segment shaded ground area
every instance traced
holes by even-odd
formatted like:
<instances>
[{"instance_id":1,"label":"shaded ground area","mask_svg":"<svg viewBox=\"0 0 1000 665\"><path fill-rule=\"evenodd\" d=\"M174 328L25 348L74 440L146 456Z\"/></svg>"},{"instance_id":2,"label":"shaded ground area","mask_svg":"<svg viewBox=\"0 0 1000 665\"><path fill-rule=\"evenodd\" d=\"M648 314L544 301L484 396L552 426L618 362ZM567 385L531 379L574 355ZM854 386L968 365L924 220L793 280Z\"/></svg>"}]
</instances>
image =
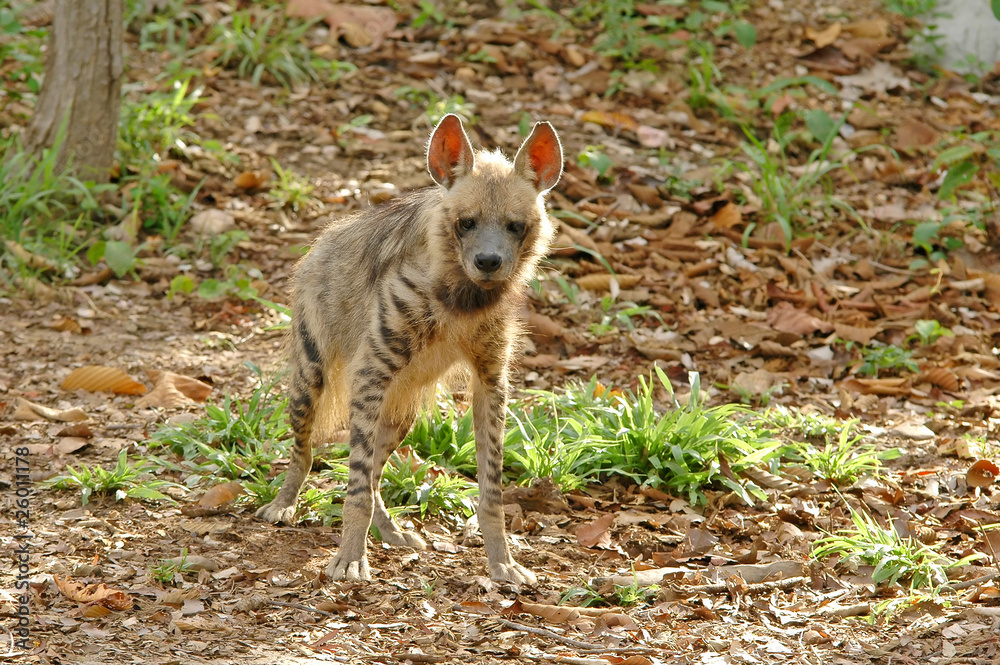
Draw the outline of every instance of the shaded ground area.
<instances>
[{"instance_id":1,"label":"shaded ground area","mask_svg":"<svg viewBox=\"0 0 1000 665\"><path fill-rule=\"evenodd\" d=\"M0 488L5 492L4 541L19 528L13 511L16 459L26 457L35 482L84 464L111 467L123 448L135 459L153 450L149 437L165 422L191 420L205 411L201 404L142 406L138 396L62 389L69 372L89 364L119 368L149 389L148 370L165 370L206 383L216 404L226 395L247 399L259 383L249 360L271 377L282 368L280 313L246 294L283 304L294 261L327 218L430 184L423 153L435 110L464 113L474 143L512 153L520 142L519 125L546 118L565 143L566 173L550 199L561 233L530 295L516 389L553 389L595 375L608 388L631 389L657 365L686 400L695 371L711 403L737 401L860 422L859 429L880 450L902 448L883 477L869 476L840 488L788 466L745 471L768 496L748 506L720 486L707 489L705 506L617 476L564 494L548 484L507 496L516 558L540 575L537 588L513 589L489 582L480 537L460 520L406 516L433 546L421 553L372 545L373 583L330 583L321 572L338 544L339 530L309 519L292 528L263 524L247 504L200 516L187 511L205 488L168 490L179 505L95 495L82 507L79 492L37 489L31 500L32 649L14 661L54 663L493 662L514 660L574 663L783 663L998 662L997 532L983 529L1000 521L997 487L967 474L975 461L997 461L1000 319L999 235L995 206L1000 99L992 73L972 82L944 72L934 78L910 65L905 38L913 25L874 2L843 2L838 13L788 0L754 4L739 18L755 26L756 46L741 47L726 14L690 20L697 7L650 4L633 16L634 64L648 59L657 69L624 65L601 45L613 31L516 6L475 3L416 24L426 4L400 3L394 26L358 21L315 26L305 38L313 51L357 66L332 84L285 88L265 75L258 85L216 65L213 49L187 53L183 61L204 93L192 110L194 135L222 144L226 159L195 141L162 163L176 186L197 193L192 211L223 210L216 222L186 225L178 238L192 250L181 256L153 238L139 252L134 277L113 280L109 271L83 287L48 279L33 298L14 288L0 298ZM811 543L848 523L857 508L957 560L978 551L985 557L952 573L936 597L873 582L873 566L811 561ZM152 81L177 57L150 47L135 24L126 45L131 81ZM191 46L232 12L214 3L178 3L192 18ZM175 585L157 581L153 569L186 551L191 567ZM74 425L49 412L22 420L22 399L60 411L79 407L87 418ZM179 274L220 283L217 298L177 289ZM207 260L210 238L239 229L223 262ZM4 568L0 617L14 617L14 569ZM644 37L669 32L704 39L712 51ZM28 110L13 103L4 108L9 128ZM633 586L646 572L657 586L645 594ZM776 219L789 212L787 239ZM295 173L314 190L288 184ZM281 5L257 9L280 17ZM184 472L160 474L182 484Z\"/></svg>"}]
</instances>

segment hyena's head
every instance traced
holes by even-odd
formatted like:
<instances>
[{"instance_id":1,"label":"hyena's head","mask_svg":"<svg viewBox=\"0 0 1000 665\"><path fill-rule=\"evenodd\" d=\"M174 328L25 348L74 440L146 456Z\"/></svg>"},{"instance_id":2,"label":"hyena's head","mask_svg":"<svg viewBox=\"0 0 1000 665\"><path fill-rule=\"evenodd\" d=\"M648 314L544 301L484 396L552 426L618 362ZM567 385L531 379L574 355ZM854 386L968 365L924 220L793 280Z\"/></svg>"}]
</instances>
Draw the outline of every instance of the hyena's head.
<instances>
[{"instance_id":1,"label":"hyena's head","mask_svg":"<svg viewBox=\"0 0 1000 665\"><path fill-rule=\"evenodd\" d=\"M529 278L542 254L546 251L554 230L544 208L544 196L559 180L562 170L562 150L554 128L547 122L537 123L511 163L499 152L474 151L458 117L449 113L443 118L432 133L428 147L428 167L433 179L445 189L442 201L441 227L436 230L443 250L449 288L472 305L490 301L486 294L509 284Z\"/></svg>"}]
</instances>

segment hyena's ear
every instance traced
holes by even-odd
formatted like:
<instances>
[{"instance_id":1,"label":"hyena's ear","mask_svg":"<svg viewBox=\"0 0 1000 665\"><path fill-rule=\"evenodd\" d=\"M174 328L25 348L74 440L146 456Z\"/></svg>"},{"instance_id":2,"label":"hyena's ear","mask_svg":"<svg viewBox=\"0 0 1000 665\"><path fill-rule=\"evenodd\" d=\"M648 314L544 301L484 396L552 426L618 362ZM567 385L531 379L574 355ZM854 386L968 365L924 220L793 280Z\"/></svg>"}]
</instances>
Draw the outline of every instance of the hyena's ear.
<instances>
[{"instance_id":1,"label":"hyena's ear","mask_svg":"<svg viewBox=\"0 0 1000 665\"><path fill-rule=\"evenodd\" d=\"M514 160L514 166L515 172L523 176L533 183L537 191L541 193L549 190L556 185L560 178L563 166L563 158L561 145L557 135L551 124L547 122L539 122L534 127L531 133L521 146Z\"/></svg>"},{"instance_id":2,"label":"hyena's ear","mask_svg":"<svg viewBox=\"0 0 1000 665\"><path fill-rule=\"evenodd\" d=\"M433 131L429 140L427 158L429 171L435 182L447 188L451 186L457 178L472 171L475 162L473 148L463 128L460 118L454 114L446 114Z\"/></svg>"}]
</instances>

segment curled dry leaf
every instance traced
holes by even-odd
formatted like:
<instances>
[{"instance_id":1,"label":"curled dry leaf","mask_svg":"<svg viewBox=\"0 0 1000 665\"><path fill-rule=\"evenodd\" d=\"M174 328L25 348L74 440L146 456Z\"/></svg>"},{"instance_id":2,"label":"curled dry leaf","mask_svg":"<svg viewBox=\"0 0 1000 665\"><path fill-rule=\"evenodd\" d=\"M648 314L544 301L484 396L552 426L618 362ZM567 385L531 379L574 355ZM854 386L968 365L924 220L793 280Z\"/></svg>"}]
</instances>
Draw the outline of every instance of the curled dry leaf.
<instances>
[{"instance_id":1,"label":"curled dry leaf","mask_svg":"<svg viewBox=\"0 0 1000 665\"><path fill-rule=\"evenodd\" d=\"M58 575L53 575L53 580L60 592L68 598L76 602L88 604L93 603L101 605L112 610L126 610L132 608L133 602L130 596L122 590L110 589L104 583L85 585L67 577L63 578Z\"/></svg>"},{"instance_id":2,"label":"curled dry leaf","mask_svg":"<svg viewBox=\"0 0 1000 665\"><path fill-rule=\"evenodd\" d=\"M618 287L623 288L630 288L638 284L642 280L642 275L632 275L626 274L612 275L609 273L596 273L580 277L575 280L577 285L581 288L592 291L612 291L612 278L617 282Z\"/></svg>"},{"instance_id":3,"label":"curled dry leaf","mask_svg":"<svg viewBox=\"0 0 1000 665\"><path fill-rule=\"evenodd\" d=\"M860 379L854 378L842 382L841 386L847 390L865 395L879 395L908 396L912 390L908 380L904 378L888 378Z\"/></svg>"},{"instance_id":4,"label":"curled dry leaf","mask_svg":"<svg viewBox=\"0 0 1000 665\"><path fill-rule=\"evenodd\" d=\"M87 415L81 408L74 408L59 410L44 406L19 397L16 402L17 406L11 417L16 420L36 420L43 419L61 422L75 422L89 419Z\"/></svg>"},{"instance_id":5,"label":"curled dry leaf","mask_svg":"<svg viewBox=\"0 0 1000 665\"><path fill-rule=\"evenodd\" d=\"M212 486L199 500L197 505L207 508L214 508L230 502L234 500L240 495L244 493L244 488L237 480Z\"/></svg>"},{"instance_id":6,"label":"curled dry leaf","mask_svg":"<svg viewBox=\"0 0 1000 665\"><path fill-rule=\"evenodd\" d=\"M206 400L212 389L209 385L196 379L171 372L150 369L145 372L154 384L154 388L146 396L136 401L136 406L142 408L154 407L159 408L172 408L194 402L202 403Z\"/></svg>"},{"instance_id":7,"label":"curled dry leaf","mask_svg":"<svg viewBox=\"0 0 1000 665\"><path fill-rule=\"evenodd\" d=\"M920 379L939 387L948 392L956 392L959 388L959 383L958 378L952 370L942 367L933 367L925 370Z\"/></svg>"},{"instance_id":8,"label":"curled dry leaf","mask_svg":"<svg viewBox=\"0 0 1000 665\"><path fill-rule=\"evenodd\" d=\"M806 26L805 31L805 37L814 42L817 48L822 48L834 42L841 33L842 28L842 24L837 22L821 30Z\"/></svg>"},{"instance_id":9,"label":"curled dry leaf","mask_svg":"<svg viewBox=\"0 0 1000 665\"><path fill-rule=\"evenodd\" d=\"M576 534L579 544L588 548L596 548L606 549L610 547L611 543L611 539L608 531L613 523L615 518L614 514L609 513L588 524L579 527Z\"/></svg>"},{"instance_id":10,"label":"curled dry leaf","mask_svg":"<svg viewBox=\"0 0 1000 665\"><path fill-rule=\"evenodd\" d=\"M105 391L117 394L134 395L144 395L147 391L145 386L131 378L121 369L103 366L90 365L79 368L70 373L63 381L61 387L65 390L83 389L92 392Z\"/></svg>"},{"instance_id":11,"label":"curled dry leaf","mask_svg":"<svg viewBox=\"0 0 1000 665\"><path fill-rule=\"evenodd\" d=\"M981 459L975 463L968 469L966 477L966 484L970 487L980 488L989 486L995 482L1000 474L1000 467L990 460L986 459Z\"/></svg>"}]
</instances>

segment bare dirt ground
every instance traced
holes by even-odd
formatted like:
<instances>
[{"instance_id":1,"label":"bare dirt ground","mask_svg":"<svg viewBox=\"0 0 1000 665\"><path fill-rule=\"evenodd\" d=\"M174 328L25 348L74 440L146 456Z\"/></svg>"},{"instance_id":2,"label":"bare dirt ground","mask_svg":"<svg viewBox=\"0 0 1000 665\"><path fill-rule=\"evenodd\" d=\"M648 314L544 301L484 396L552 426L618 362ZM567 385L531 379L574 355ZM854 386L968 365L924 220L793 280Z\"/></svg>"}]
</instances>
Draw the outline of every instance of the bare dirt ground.
<instances>
[{"instance_id":1,"label":"bare dirt ground","mask_svg":"<svg viewBox=\"0 0 1000 665\"><path fill-rule=\"evenodd\" d=\"M359 67L333 84L287 90L266 80L258 86L212 66L210 53L190 56L205 94L195 109L197 135L221 141L236 163L188 152L167 165L189 189L205 177L196 206L226 210L249 236L235 247L229 261L260 270L253 284L263 297L283 304L294 259L329 217L431 182L424 168L424 142L431 127L423 103L398 94L405 85L471 104L473 143L514 152L522 115L553 122L565 145L566 171L550 202L561 214L561 234L524 314L528 329L515 387L557 389L572 377L629 389L657 363L683 394L694 370L714 402L747 400L860 421L879 448L901 447L885 478L843 488L843 497L815 480L768 488L769 501L748 506L717 489L706 507L619 479L572 492L511 501L515 556L540 576L536 587L515 589L488 581L482 542L445 519L410 520L433 546L419 553L372 545L370 583L330 582L321 572L338 545L339 529L308 522L282 528L256 520L249 505L206 518L181 513L198 495L179 494L180 505L95 496L83 507L78 492L35 489L30 506L31 649L7 658L34 663L562 662L567 663L1000 663L1000 600L995 579L998 541L981 528L1000 521L1000 491L969 486L967 471L979 459L996 460L1000 381L1000 249L989 148L1000 130L997 79L987 74L975 85L948 73L934 79L906 65L905 22L875 2L851 1L833 19L812 2L750 2L758 44L747 50L728 35L713 37L722 93L765 143L778 109L843 113L846 99L858 102L835 146L851 168L832 171L829 188L858 214L822 207L823 189L815 190L817 224L803 228L787 253L776 225L761 223L741 242L746 226L764 219L753 176L741 171L743 132L714 105L695 104L687 48L652 50L659 70L619 72L614 60L594 54L600 31L569 29L538 12L516 12L493 3L471 4L445 22L412 26L418 5L400 2L396 25L361 49L342 28L339 41L317 26L311 44ZM15 290L0 297L0 484L5 499L0 534L14 548L15 458L26 456L34 482L81 464L112 466L122 448L140 456L163 421L202 414L199 403L169 409L136 407L136 396L62 389L69 372L87 364L117 367L150 388L147 370L167 370L211 385L210 400L249 395L257 383L247 360L273 375L283 365L276 312L235 296L210 300L167 292L180 267L151 244L133 277L77 286L58 284L35 298ZM903 588L873 584L871 567L846 570L809 559L810 543L850 521L845 500L958 558L979 550L986 557L955 572L938 596L907 601ZM967 145L980 174L960 191L966 217L941 223L928 256L912 239L916 222L941 221L948 205L936 195L945 175L935 159L955 145ZM565 592L585 586L610 599L616 576L658 570L658 591L634 606L560 607ZM272 171L270 157L316 186L299 211L272 206L267 184L247 188L239 176ZM915 368L864 376L857 348L875 341L914 349ZM130 80L151 82L168 58L139 49L135 32L126 38ZM58 410L81 408L85 431L48 418L24 420L16 415L21 398ZM828 81L838 94L813 87L754 101L753 92L778 79L809 75ZM178 586L161 585L150 570L185 549L200 563ZM601 299L614 290L617 302L647 306L663 320L650 317L605 321ZM13 626L15 562L0 571L0 617ZM922 346L913 341L918 320L935 320L954 333ZM604 178L576 158L594 145L614 163ZM63 585L88 585L109 602L86 602ZM208 22L222 20L215 3L186 3ZM652 4L646 16L687 16L692 9ZM792 144L791 165L800 175L810 148ZM611 285L605 267L579 246L605 257L619 278ZM350 120L366 113L370 122L350 128Z\"/></svg>"}]
</instances>

